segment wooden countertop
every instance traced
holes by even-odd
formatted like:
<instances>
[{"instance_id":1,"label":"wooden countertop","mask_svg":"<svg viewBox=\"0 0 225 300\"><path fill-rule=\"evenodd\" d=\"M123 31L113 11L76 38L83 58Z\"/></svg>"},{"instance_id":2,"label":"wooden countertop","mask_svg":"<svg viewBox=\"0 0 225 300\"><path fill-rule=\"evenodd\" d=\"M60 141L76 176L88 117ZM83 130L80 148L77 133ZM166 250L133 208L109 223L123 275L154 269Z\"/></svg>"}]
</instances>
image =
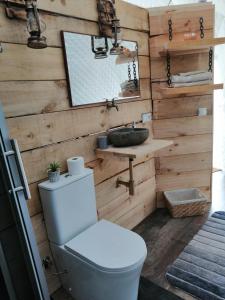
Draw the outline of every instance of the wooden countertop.
<instances>
[{"instance_id":1,"label":"wooden countertop","mask_svg":"<svg viewBox=\"0 0 225 300\"><path fill-rule=\"evenodd\" d=\"M159 140L153 139L149 141L140 145L129 147L115 147L111 146L106 149L101 149L97 148L96 150L96 154L98 158L102 158L102 159L106 158L110 156L122 157L124 158L126 157L130 159L134 159L141 156L154 153L155 152L162 149L172 145L174 141L170 140Z\"/></svg>"}]
</instances>

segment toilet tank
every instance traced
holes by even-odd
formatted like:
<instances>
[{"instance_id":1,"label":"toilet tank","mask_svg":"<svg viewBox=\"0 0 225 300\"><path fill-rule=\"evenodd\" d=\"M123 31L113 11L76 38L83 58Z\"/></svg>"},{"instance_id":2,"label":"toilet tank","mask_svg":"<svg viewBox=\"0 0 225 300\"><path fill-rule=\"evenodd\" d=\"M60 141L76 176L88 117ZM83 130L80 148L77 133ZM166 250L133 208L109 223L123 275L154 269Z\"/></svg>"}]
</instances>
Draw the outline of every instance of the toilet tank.
<instances>
[{"instance_id":1,"label":"toilet tank","mask_svg":"<svg viewBox=\"0 0 225 300\"><path fill-rule=\"evenodd\" d=\"M39 184L39 188L44 214L49 240L53 243L60 245L64 244L93 224L97 222L96 202L94 185L93 172L92 170L86 168L82 174L80 175L71 176L67 174L61 175L59 181L54 183L47 181Z\"/></svg>"}]
</instances>

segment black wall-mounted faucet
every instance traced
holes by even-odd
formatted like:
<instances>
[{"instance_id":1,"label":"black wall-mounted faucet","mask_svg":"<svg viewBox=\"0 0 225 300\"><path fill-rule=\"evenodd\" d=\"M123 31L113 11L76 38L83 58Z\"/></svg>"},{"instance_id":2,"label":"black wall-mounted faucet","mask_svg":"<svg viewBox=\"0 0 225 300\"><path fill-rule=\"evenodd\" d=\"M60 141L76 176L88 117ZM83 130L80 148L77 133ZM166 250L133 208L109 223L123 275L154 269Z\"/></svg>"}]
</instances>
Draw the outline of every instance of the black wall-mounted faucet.
<instances>
[{"instance_id":1,"label":"black wall-mounted faucet","mask_svg":"<svg viewBox=\"0 0 225 300\"><path fill-rule=\"evenodd\" d=\"M119 107L117 103L116 105L116 100L114 97L111 101L107 100L106 99L106 103L107 109L116 108L117 111L119 111Z\"/></svg>"}]
</instances>

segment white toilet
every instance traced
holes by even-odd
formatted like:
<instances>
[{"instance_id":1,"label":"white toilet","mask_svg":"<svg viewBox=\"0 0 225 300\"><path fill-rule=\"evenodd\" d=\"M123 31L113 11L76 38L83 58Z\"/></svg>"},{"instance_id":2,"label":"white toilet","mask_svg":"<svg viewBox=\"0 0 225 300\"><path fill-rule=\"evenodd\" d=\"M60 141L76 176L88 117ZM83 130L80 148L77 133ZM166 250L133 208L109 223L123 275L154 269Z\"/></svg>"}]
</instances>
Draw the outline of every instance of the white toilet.
<instances>
[{"instance_id":1,"label":"white toilet","mask_svg":"<svg viewBox=\"0 0 225 300\"><path fill-rule=\"evenodd\" d=\"M48 235L50 241L53 254L63 286L76 300L137 300L140 275L147 253L146 245L143 239L137 234L105 220L97 221L95 193L93 175L93 171L89 169L84 169L84 173L78 176L61 175L60 181L53 183L47 181L39 184L40 192Z\"/></svg>"}]
</instances>

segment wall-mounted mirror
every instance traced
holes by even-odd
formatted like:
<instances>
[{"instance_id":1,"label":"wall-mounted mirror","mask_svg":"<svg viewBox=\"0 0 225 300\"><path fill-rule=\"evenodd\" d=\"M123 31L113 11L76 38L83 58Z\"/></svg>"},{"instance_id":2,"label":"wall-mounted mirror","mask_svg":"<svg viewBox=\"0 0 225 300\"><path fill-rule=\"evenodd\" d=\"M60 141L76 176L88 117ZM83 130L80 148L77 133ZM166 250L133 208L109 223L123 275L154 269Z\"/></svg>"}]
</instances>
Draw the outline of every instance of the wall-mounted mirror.
<instances>
[{"instance_id":1,"label":"wall-mounted mirror","mask_svg":"<svg viewBox=\"0 0 225 300\"><path fill-rule=\"evenodd\" d=\"M131 99L140 97L139 82L138 59L138 50L137 43L132 41L121 41L119 54L115 54L113 50L113 42L111 38L107 38L68 32L62 32L68 83L69 85L69 93L71 100L72 106L75 106L100 103L115 98L116 100Z\"/></svg>"}]
</instances>

